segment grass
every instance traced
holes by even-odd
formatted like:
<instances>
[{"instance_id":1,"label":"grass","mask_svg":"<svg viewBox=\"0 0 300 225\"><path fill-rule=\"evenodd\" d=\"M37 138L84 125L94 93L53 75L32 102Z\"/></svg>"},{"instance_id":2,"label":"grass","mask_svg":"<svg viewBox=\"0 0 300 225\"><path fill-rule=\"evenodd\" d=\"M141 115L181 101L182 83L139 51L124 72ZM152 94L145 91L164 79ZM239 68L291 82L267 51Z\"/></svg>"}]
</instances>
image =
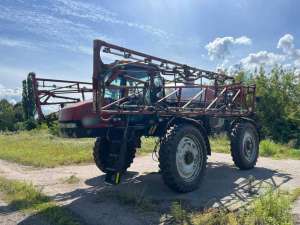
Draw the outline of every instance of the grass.
<instances>
[{"instance_id":1,"label":"grass","mask_svg":"<svg viewBox=\"0 0 300 225\"><path fill-rule=\"evenodd\" d=\"M61 165L79 164L83 163L92 162L91 150L93 145L93 139L66 139L53 136L49 134L47 130L41 129L42 130L22 131L24 132L3 134L0 135L0 158L6 160L15 162L26 165L31 165L37 167L53 167Z\"/></svg>"},{"instance_id":2,"label":"grass","mask_svg":"<svg viewBox=\"0 0 300 225\"><path fill-rule=\"evenodd\" d=\"M74 139L62 138L49 134L48 129L38 129L30 131L23 131L16 133L0 133L0 159L2 159L26 165L30 165L36 167L54 167L58 166L76 164L93 163L92 152L92 147L93 149L95 139L93 138ZM137 150L139 155L144 154L151 153L155 145L155 138L142 138L142 148Z\"/></svg>"},{"instance_id":3,"label":"grass","mask_svg":"<svg viewBox=\"0 0 300 225\"><path fill-rule=\"evenodd\" d=\"M78 225L81 223L76 219L73 214L66 209L56 205L51 199L40 192L42 191L38 189L31 184L27 184L23 182L11 180L5 179L7 178L0 177L0 192L4 194L4 200L9 203L10 206L18 210L22 210L28 212L41 216L51 224L62 225Z\"/></svg>"},{"instance_id":4,"label":"grass","mask_svg":"<svg viewBox=\"0 0 300 225\"><path fill-rule=\"evenodd\" d=\"M24 131L16 133L0 133L0 158L6 160L26 165L30 165L36 167L53 167L65 165L89 163L93 163L92 150L95 139L93 138L75 139L62 138L51 135L47 129L38 129L30 131ZM260 156L270 157L278 159L290 158L295 159L300 159L300 150L288 147L289 146L276 143L270 140L263 140L260 145ZM210 139L211 147L213 152L230 153L230 145L226 136L218 136ZM142 137L142 148L137 151L137 155L142 155L152 153L157 139L155 138L146 138Z\"/></svg>"},{"instance_id":5,"label":"grass","mask_svg":"<svg viewBox=\"0 0 300 225\"><path fill-rule=\"evenodd\" d=\"M183 208L180 202L174 202L171 207L170 214L174 224L178 224L201 225L293 225L292 207L292 203L300 196L300 189L297 189L291 192L276 190L274 191L270 189L263 195L259 197L251 203L249 207L240 210L236 212L226 212L221 210L213 209L206 210L203 212L189 212Z\"/></svg>"},{"instance_id":6,"label":"grass","mask_svg":"<svg viewBox=\"0 0 300 225\"><path fill-rule=\"evenodd\" d=\"M138 150L139 154L143 155L145 154L152 153L154 149L156 142L157 138L147 137L148 138L142 137L142 148Z\"/></svg>"}]
</instances>

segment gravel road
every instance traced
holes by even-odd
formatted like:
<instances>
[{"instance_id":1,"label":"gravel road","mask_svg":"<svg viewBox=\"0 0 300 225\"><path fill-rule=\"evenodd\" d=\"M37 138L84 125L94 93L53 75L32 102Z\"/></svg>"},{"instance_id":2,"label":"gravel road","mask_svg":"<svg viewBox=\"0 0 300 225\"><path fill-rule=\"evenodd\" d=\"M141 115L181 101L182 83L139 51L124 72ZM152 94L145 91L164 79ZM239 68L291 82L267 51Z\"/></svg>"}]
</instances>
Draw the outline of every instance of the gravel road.
<instances>
[{"instance_id":1,"label":"gravel road","mask_svg":"<svg viewBox=\"0 0 300 225\"><path fill-rule=\"evenodd\" d=\"M179 200L191 208L200 209L207 207L218 206L233 210L250 201L257 192L268 184L278 187L289 189L300 187L300 162L296 160L274 160L267 158L260 158L255 169L248 171L241 171L234 167L230 156L226 154L214 153L209 159L206 177L198 190L185 194L179 194L170 190L164 185L158 172L158 163L152 160L150 155L137 157L124 178L121 185L112 187L104 184L104 175L93 165L67 166L54 168L38 169L0 160L0 175L10 179L15 179L30 182L42 188L44 193L50 196L63 206L67 207L80 217L86 224L97 225L128 224L132 225L147 224L161 224L164 220L164 215L171 202ZM0 200L0 224L31 224L27 221L35 221L38 215L29 216L9 209ZM81 180L76 184L69 184L63 181L73 174ZM300 217L300 201L295 204L295 216ZM10 219L11 223L4 223Z\"/></svg>"}]
</instances>

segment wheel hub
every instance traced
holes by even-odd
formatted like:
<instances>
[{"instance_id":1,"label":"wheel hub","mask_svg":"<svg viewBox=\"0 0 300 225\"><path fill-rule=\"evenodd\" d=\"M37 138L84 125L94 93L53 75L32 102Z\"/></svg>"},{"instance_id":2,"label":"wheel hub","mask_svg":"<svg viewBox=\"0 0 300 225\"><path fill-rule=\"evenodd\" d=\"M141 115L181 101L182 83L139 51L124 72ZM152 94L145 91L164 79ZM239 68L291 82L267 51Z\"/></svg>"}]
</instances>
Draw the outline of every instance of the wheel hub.
<instances>
[{"instance_id":1,"label":"wheel hub","mask_svg":"<svg viewBox=\"0 0 300 225\"><path fill-rule=\"evenodd\" d=\"M199 143L196 139L195 137L189 137L185 136L180 140L178 145L177 147L176 160L176 164L178 172L181 177L186 180L192 180L198 175L203 163L201 159L202 159L201 154L202 154L201 147Z\"/></svg>"},{"instance_id":2,"label":"wheel hub","mask_svg":"<svg viewBox=\"0 0 300 225\"><path fill-rule=\"evenodd\" d=\"M245 157L250 163L254 158L255 156L255 146L254 141L252 135L248 132L246 132L244 136L243 142L243 146Z\"/></svg>"},{"instance_id":3,"label":"wheel hub","mask_svg":"<svg viewBox=\"0 0 300 225\"><path fill-rule=\"evenodd\" d=\"M185 163L188 165L192 163L193 163L194 157L193 153L189 151L185 153L184 158Z\"/></svg>"}]
</instances>

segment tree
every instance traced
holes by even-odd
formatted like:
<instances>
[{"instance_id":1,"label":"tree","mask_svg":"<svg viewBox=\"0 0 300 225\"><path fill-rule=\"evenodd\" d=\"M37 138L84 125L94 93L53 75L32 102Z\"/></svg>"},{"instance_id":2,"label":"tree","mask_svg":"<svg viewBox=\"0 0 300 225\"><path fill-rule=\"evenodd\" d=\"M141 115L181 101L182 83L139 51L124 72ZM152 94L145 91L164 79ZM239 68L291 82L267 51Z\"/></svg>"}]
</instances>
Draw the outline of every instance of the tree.
<instances>
[{"instance_id":1,"label":"tree","mask_svg":"<svg viewBox=\"0 0 300 225\"><path fill-rule=\"evenodd\" d=\"M34 94L33 85L32 76L34 76L34 73L29 73L27 80L27 90L28 106L28 114L29 118L33 119L35 114L35 98Z\"/></svg>"},{"instance_id":2,"label":"tree","mask_svg":"<svg viewBox=\"0 0 300 225\"><path fill-rule=\"evenodd\" d=\"M19 102L17 103L13 106L15 121L18 122L23 122L24 120L24 116L22 104L23 103Z\"/></svg>"},{"instance_id":3,"label":"tree","mask_svg":"<svg viewBox=\"0 0 300 225\"><path fill-rule=\"evenodd\" d=\"M27 81L25 80L23 80L22 85L22 103L24 118L27 119L29 118L28 107L28 96L27 85Z\"/></svg>"},{"instance_id":4,"label":"tree","mask_svg":"<svg viewBox=\"0 0 300 225\"><path fill-rule=\"evenodd\" d=\"M34 92L33 87L32 76L34 75L33 73L29 73L27 80L23 80L23 85L22 102L23 110L25 119L27 120L32 119L30 120L34 119L35 111L35 107Z\"/></svg>"},{"instance_id":5,"label":"tree","mask_svg":"<svg viewBox=\"0 0 300 225\"><path fill-rule=\"evenodd\" d=\"M295 145L300 145L300 83L297 79L293 71L285 71L280 67L275 67L268 73L262 68L257 72L249 77L245 82L252 82L256 83L257 96L259 96L260 100L257 104L257 114L262 126L262 131L263 135L281 142L288 142L291 140L295 140L297 144ZM238 74L238 79L245 79L245 75Z\"/></svg>"},{"instance_id":6,"label":"tree","mask_svg":"<svg viewBox=\"0 0 300 225\"><path fill-rule=\"evenodd\" d=\"M2 99L0 102L0 130L3 131L10 130L8 131L13 131L14 129L15 118L14 117L13 105L9 103L6 99Z\"/></svg>"}]
</instances>

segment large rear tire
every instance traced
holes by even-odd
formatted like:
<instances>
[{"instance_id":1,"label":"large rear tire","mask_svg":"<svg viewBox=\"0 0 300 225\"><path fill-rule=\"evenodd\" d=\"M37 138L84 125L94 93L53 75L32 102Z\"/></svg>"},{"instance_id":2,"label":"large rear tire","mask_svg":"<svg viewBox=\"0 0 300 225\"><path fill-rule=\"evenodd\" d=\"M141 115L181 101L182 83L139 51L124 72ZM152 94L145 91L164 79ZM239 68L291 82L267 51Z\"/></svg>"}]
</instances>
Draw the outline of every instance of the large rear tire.
<instances>
[{"instance_id":1,"label":"large rear tire","mask_svg":"<svg viewBox=\"0 0 300 225\"><path fill-rule=\"evenodd\" d=\"M252 124L248 122L242 122L235 124L230 134L231 144L231 152L232 158L236 166L242 170L246 170L251 169L255 166L258 158L259 152L259 138L258 133L256 127Z\"/></svg>"},{"instance_id":2,"label":"large rear tire","mask_svg":"<svg viewBox=\"0 0 300 225\"><path fill-rule=\"evenodd\" d=\"M103 172L106 173L110 172L106 169L112 167L112 160L110 154L111 154L112 146L111 142L105 138L97 138L93 149L93 155L96 166ZM129 142L127 145L127 149L126 160L122 169L120 172L125 172L130 166L133 161L136 152L136 148L133 144Z\"/></svg>"},{"instance_id":3,"label":"large rear tire","mask_svg":"<svg viewBox=\"0 0 300 225\"><path fill-rule=\"evenodd\" d=\"M159 154L159 164L163 180L166 185L173 190L184 193L185 192L189 192L197 189L205 173L207 161L207 147L202 134L196 127L188 124L178 124L180 125L175 125L169 128L165 137L161 144Z\"/></svg>"}]
</instances>

